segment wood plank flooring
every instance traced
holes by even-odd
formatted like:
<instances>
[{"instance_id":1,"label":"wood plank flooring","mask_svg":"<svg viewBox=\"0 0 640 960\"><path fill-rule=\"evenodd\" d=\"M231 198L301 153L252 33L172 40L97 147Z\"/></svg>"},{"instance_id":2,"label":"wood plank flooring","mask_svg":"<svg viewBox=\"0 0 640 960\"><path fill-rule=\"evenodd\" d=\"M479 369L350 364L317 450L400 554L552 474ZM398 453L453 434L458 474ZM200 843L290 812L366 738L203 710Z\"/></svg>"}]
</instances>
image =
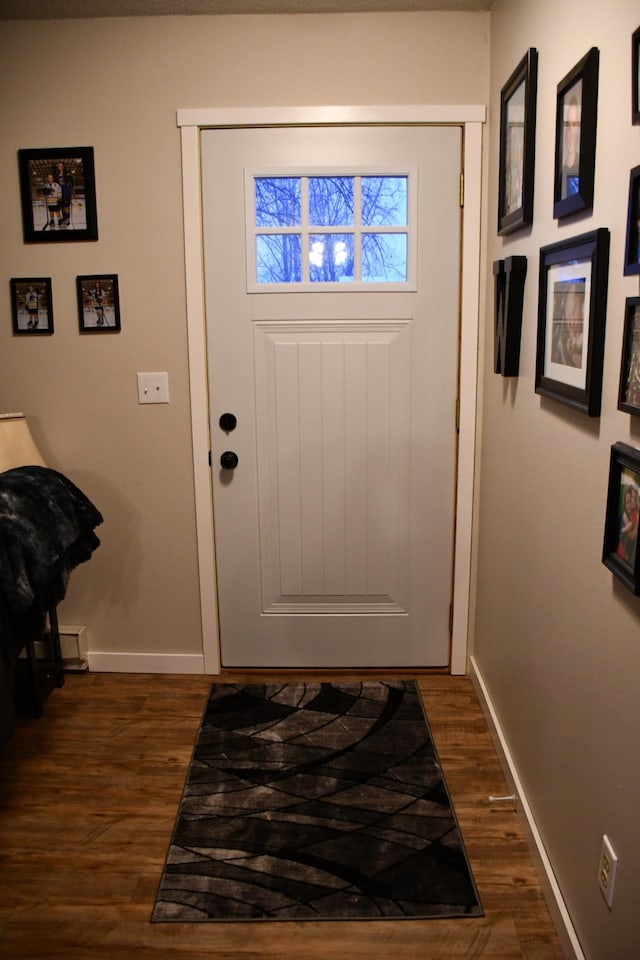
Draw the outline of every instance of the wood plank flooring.
<instances>
[{"instance_id":1,"label":"wood plank flooring","mask_svg":"<svg viewBox=\"0 0 640 960\"><path fill-rule=\"evenodd\" d=\"M189 960L294 960L446 960L561 960L562 955L513 803L489 804L488 795L501 796L508 792L471 680L438 675L417 677L485 913L483 918L453 920L348 922L150 923L149 919L195 738L212 678L199 676L97 674L67 675L65 686L49 696L42 719L18 718L15 734L0 756L0 959L5 960ZM234 674L219 679L247 678Z\"/></svg>"}]
</instances>

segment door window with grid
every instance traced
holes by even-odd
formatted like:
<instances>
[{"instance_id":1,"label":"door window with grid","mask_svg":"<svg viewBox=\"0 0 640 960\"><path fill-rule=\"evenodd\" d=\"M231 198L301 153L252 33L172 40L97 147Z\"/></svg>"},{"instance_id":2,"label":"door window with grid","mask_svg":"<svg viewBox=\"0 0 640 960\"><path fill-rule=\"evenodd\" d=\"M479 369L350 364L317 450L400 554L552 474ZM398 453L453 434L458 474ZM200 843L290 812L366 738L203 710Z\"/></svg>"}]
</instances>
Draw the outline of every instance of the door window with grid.
<instances>
[{"instance_id":1,"label":"door window with grid","mask_svg":"<svg viewBox=\"0 0 640 960\"><path fill-rule=\"evenodd\" d=\"M252 292L319 290L415 289L415 237L412 232L416 186L416 173L319 173L294 175L274 174L247 174L247 236L248 290Z\"/></svg>"}]
</instances>

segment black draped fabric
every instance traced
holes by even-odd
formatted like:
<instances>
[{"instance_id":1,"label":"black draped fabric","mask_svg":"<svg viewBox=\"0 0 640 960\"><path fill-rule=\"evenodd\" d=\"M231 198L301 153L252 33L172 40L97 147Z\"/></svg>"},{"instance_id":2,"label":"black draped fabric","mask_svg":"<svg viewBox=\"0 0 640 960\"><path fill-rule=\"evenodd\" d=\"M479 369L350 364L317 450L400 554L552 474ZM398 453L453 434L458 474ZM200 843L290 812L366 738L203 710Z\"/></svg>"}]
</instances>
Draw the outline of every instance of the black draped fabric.
<instances>
[{"instance_id":1,"label":"black draped fabric","mask_svg":"<svg viewBox=\"0 0 640 960\"><path fill-rule=\"evenodd\" d=\"M46 611L65 597L70 572L79 564L89 559L100 543L93 529L103 522L102 515L81 490L62 474L50 468L26 465L0 473L0 654L10 663L16 658L30 634L35 637L42 631Z\"/></svg>"}]
</instances>

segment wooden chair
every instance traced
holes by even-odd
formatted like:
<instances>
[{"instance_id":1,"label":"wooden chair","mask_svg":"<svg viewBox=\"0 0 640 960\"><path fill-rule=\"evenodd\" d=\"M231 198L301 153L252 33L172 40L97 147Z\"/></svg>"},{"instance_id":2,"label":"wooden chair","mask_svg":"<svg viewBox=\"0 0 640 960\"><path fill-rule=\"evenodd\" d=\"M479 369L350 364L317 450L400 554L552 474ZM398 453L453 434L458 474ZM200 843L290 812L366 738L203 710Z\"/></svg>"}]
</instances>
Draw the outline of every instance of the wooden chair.
<instances>
[{"instance_id":1,"label":"wooden chair","mask_svg":"<svg viewBox=\"0 0 640 960\"><path fill-rule=\"evenodd\" d=\"M38 661L35 647L36 637L30 634L24 638L24 647L26 654L28 679L33 715L37 717L42 715L43 691L43 678L40 674L44 671L47 679L52 679L58 688L64 685L64 672L61 651L59 629L56 606L52 604L47 610L50 629L51 658L43 663ZM34 440L24 413L0 414L0 473L14 468L26 466L47 466Z\"/></svg>"}]
</instances>

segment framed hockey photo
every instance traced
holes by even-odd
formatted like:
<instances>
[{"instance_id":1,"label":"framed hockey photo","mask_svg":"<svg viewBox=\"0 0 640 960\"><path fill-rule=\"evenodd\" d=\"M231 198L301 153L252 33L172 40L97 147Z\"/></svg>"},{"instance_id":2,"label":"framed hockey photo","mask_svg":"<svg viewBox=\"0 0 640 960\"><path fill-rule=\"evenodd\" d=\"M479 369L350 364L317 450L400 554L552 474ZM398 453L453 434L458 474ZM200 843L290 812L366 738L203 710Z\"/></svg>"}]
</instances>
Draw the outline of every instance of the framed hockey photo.
<instances>
[{"instance_id":1,"label":"framed hockey photo","mask_svg":"<svg viewBox=\"0 0 640 960\"><path fill-rule=\"evenodd\" d=\"M640 417L640 297L632 297L626 299L619 388L618 403L618 409Z\"/></svg>"},{"instance_id":2,"label":"framed hockey photo","mask_svg":"<svg viewBox=\"0 0 640 960\"><path fill-rule=\"evenodd\" d=\"M18 151L24 243L53 243L79 241L96 241L98 237L93 147L73 147L64 148L22 149Z\"/></svg>"},{"instance_id":3,"label":"framed hockey photo","mask_svg":"<svg viewBox=\"0 0 640 960\"><path fill-rule=\"evenodd\" d=\"M632 36L632 122L635 125L640 125L640 26L634 32Z\"/></svg>"},{"instance_id":4,"label":"framed hockey photo","mask_svg":"<svg viewBox=\"0 0 640 960\"><path fill-rule=\"evenodd\" d=\"M535 48L530 48L507 81L501 92L499 189L498 234L503 236L533 222L537 72L538 55Z\"/></svg>"},{"instance_id":5,"label":"framed hockey photo","mask_svg":"<svg viewBox=\"0 0 640 960\"><path fill-rule=\"evenodd\" d=\"M114 332L121 331L118 282L117 274L102 274L77 276L77 297L79 317L80 332Z\"/></svg>"},{"instance_id":6,"label":"framed hockey photo","mask_svg":"<svg viewBox=\"0 0 640 960\"><path fill-rule=\"evenodd\" d=\"M558 85L556 107L554 201L553 218L560 219L579 211L592 210L594 191L598 87L599 52L594 46Z\"/></svg>"},{"instance_id":7,"label":"framed hockey photo","mask_svg":"<svg viewBox=\"0 0 640 960\"><path fill-rule=\"evenodd\" d=\"M550 397L593 417L600 416L603 370L610 235L605 227L592 232L542 247L540 257L538 323L535 390L539 395Z\"/></svg>"},{"instance_id":8,"label":"framed hockey photo","mask_svg":"<svg viewBox=\"0 0 640 960\"><path fill-rule=\"evenodd\" d=\"M640 595L640 559L637 542L640 490L640 451L624 443L616 443L611 447L610 462L602 561L636 596Z\"/></svg>"},{"instance_id":9,"label":"framed hockey photo","mask_svg":"<svg viewBox=\"0 0 640 960\"><path fill-rule=\"evenodd\" d=\"M15 335L33 335L52 334L54 330L53 319L52 286L50 278L11 278L10 283L12 310L13 331Z\"/></svg>"},{"instance_id":10,"label":"framed hockey photo","mask_svg":"<svg viewBox=\"0 0 640 960\"><path fill-rule=\"evenodd\" d=\"M629 275L640 274L640 165L631 170L630 176L627 221L625 253L624 274Z\"/></svg>"}]
</instances>

